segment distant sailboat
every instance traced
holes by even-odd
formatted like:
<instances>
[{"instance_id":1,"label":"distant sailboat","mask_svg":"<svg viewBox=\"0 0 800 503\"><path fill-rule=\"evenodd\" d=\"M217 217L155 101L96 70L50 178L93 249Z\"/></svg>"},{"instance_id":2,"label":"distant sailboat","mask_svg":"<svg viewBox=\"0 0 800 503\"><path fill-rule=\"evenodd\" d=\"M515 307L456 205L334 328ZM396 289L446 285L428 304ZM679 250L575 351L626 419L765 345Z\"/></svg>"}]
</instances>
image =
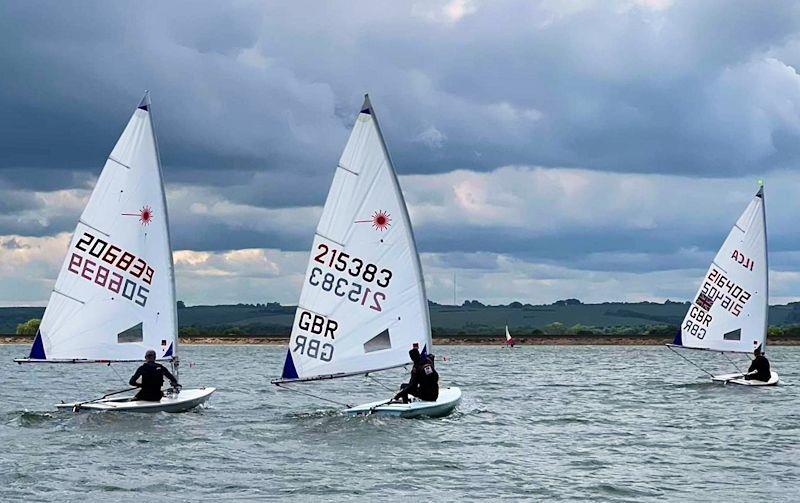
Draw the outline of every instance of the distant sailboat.
<instances>
[{"instance_id":1,"label":"distant sailboat","mask_svg":"<svg viewBox=\"0 0 800 503\"><path fill-rule=\"evenodd\" d=\"M413 343L419 343L424 354L432 349L428 304L422 271L406 206L369 98L365 100L340 160L317 228L281 377L272 382L277 385L367 374L411 364L408 352ZM460 400L462 391L453 387L440 389L439 399L435 402L413 401L408 404L390 404L382 401L346 409L349 414L379 414L411 417L419 415L440 416L451 412Z\"/></svg>"},{"instance_id":2,"label":"distant sailboat","mask_svg":"<svg viewBox=\"0 0 800 503\"><path fill-rule=\"evenodd\" d=\"M725 353L751 353L757 348L765 348L768 317L768 268L764 192L762 186L737 221L712 262L684 319L679 332L670 348L687 348L714 351ZM712 376L712 380L747 385L766 385L777 384L779 377L774 370L768 382L743 379L743 372L715 376L701 368L705 372Z\"/></svg>"},{"instance_id":3,"label":"distant sailboat","mask_svg":"<svg viewBox=\"0 0 800 503\"><path fill-rule=\"evenodd\" d=\"M508 328L508 325L505 326L506 345L511 348L513 348L515 344L514 340L511 335Z\"/></svg>"},{"instance_id":4,"label":"distant sailboat","mask_svg":"<svg viewBox=\"0 0 800 503\"><path fill-rule=\"evenodd\" d=\"M177 377L178 357L177 318L174 275L166 201L157 146L151 118L149 94L145 94L107 160L95 187L79 220L28 358L16 359L17 363L88 363L141 362L147 349L156 349L157 360L170 362ZM59 404L59 408L76 408L146 412L164 410L170 412L183 411L205 402L215 388L184 389L157 402L132 401L130 397L94 400L89 403Z\"/></svg>"}]
</instances>

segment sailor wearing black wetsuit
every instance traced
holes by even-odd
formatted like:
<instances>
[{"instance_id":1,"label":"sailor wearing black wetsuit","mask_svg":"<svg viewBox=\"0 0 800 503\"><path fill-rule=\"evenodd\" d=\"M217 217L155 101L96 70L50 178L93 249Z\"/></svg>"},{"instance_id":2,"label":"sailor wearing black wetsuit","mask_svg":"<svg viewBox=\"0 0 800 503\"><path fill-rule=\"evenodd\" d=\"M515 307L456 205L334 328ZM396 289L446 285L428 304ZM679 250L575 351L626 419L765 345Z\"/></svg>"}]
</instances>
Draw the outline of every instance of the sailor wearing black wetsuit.
<instances>
[{"instance_id":1,"label":"sailor wearing black wetsuit","mask_svg":"<svg viewBox=\"0 0 800 503\"><path fill-rule=\"evenodd\" d=\"M439 389L438 383L439 377L434 365L433 355L425 356L421 356L417 347L413 347L409 352L409 356L414 364L412 368L410 381L402 387L401 391L396 394L393 400L402 400L403 403L408 403L410 394L422 400L429 401L436 401L438 397Z\"/></svg>"},{"instance_id":2,"label":"sailor wearing black wetsuit","mask_svg":"<svg viewBox=\"0 0 800 503\"><path fill-rule=\"evenodd\" d=\"M163 396L162 387L166 375L174 389L181 387L174 376L162 365L155 362L156 354L154 350L148 350L145 355L145 363L140 366L130 380L128 384L141 388L139 392L135 395L134 400L150 401L160 401ZM141 377L141 383L136 382Z\"/></svg>"},{"instance_id":3,"label":"sailor wearing black wetsuit","mask_svg":"<svg viewBox=\"0 0 800 503\"><path fill-rule=\"evenodd\" d=\"M745 377L748 380L755 380L767 382L771 378L770 363L761 350L761 346L760 346L754 350L755 357L751 364Z\"/></svg>"}]
</instances>

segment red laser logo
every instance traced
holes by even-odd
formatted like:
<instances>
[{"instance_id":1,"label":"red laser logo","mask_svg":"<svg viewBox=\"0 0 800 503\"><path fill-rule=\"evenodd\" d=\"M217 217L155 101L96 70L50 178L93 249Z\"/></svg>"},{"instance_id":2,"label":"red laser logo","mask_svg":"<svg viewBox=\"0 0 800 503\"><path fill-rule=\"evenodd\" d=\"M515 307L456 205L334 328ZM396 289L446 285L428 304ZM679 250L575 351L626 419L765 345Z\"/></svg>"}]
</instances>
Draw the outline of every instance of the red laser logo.
<instances>
[{"instance_id":1,"label":"red laser logo","mask_svg":"<svg viewBox=\"0 0 800 503\"><path fill-rule=\"evenodd\" d=\"M375 230L383 231L387 229L391 226L391 218L389 213L383 210L378 210L373 213L371 218L367 220L359 220L354 223L370 223Z\"/></svg>"},{"instance_id":2,"label":"red laser logo","mask_svg":"<svg viewBox=\"0 0 800 503\"><path fill-rule=\"evenodd\" d=\"M145 226L151 222L153 218L153 212L151 207L145 205L136 213L122 213L122 215L127 216L134 216L139 217L139 221Z\"/></svg>"}]
</instances>

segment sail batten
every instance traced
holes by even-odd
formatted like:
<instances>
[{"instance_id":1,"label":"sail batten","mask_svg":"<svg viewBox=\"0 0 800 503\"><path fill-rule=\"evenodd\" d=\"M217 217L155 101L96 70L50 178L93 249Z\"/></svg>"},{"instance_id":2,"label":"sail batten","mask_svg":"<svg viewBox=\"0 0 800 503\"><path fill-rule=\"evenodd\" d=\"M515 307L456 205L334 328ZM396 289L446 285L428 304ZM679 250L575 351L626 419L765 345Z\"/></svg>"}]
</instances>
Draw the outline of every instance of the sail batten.
<instances>
[{"instance_id":1,"label":"sail batten","mask_svg":"<svg viewBox=\"0 0 800 503\"><path fill-rule=\"evenodd\" d=\"M150 112L149 95L145 95L110 153L78 222L46 309L28 363L45 361L54 363L140 361L147 349L154 349L159 360L166 361L175 358L177 335L176 303L166 204L159 159ZM141 340L125 342L125 331L141 324Z\"/></svg>"},{"instance_id":2,"label":"sail batten","mask_svg":"<svg viewBox=\"0 0 800 503\"><path fill-rule=\"evenodd\" d=\"M768 320L768 269L765 213L762 187L736 222L711 264L681 325L680 332L676 338L682 347L728 352L751 352L756 348L764 345Z\"/></svg>"},{"instance_id":3,"label":"sail batten","mask_svg":"<svg viewBox=\"0 0 800 503\"><path fill-rule=\"evenodd\" d=\"M410 362L408 352L414 341L427 348L431 347L428 308L421 267L405 202L372 107L366 97L337 166L316 232L296 315L280 382L296 382L358 375L403 366Z\"/></svg>"}]
</instances>

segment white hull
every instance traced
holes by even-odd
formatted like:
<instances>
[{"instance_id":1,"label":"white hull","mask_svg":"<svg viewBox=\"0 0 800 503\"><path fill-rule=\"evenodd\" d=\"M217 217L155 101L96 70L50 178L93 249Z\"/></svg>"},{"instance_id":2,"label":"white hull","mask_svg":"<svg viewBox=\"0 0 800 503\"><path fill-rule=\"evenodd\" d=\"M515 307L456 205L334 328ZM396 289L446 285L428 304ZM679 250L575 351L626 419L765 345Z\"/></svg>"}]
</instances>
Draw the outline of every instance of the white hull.
<instances>
[{"instance_id":1,"label":"white hull","mask_svg":"<svg viewBox=\"0 0 800 503\"><path fill-rule=\"evenodd\" d=\"M769 381L749 380L745 379L742 373L721 375L712 377L712 380L716 382L722 382L728 384L734 384L748 386L773 386L779 384L779 375L772 370Z\"/></svg>"},{"instance_id":2,"label":"white hull","mask_svg":"<svg viewBox=\"0 0 800 503\"><path fill-rule=\"evenodd\" d=\"M59 409L66 409L71 410L78 404L78 410L90 410L146 413L165 412L174 413L187 411L207 401L215 390L213 387L196 389L184 389L177 395L164 396L160 402L144 401L133 401L132 397L114 398L109 398L90 403L80 404L80 402L72 403L63 403L55 405Z\"/></svg>"},{"instance_id":3,"label":"white hull","mask_svg":"<svg viewBox=\"0 0 800 503\"><path fill-rule=\"evenodd\" d=\"M386 400L367 403L345 410L347 414L355 416L366 415L380 415L407 418L412 418L424 416L431 417L443 417L449 415L461 401L462 394L460 388L456 387L440 388L439 395L437 401L425 401L414 399L407 404L399 403L386 404Z\"/></svg>"}]
</instances>

